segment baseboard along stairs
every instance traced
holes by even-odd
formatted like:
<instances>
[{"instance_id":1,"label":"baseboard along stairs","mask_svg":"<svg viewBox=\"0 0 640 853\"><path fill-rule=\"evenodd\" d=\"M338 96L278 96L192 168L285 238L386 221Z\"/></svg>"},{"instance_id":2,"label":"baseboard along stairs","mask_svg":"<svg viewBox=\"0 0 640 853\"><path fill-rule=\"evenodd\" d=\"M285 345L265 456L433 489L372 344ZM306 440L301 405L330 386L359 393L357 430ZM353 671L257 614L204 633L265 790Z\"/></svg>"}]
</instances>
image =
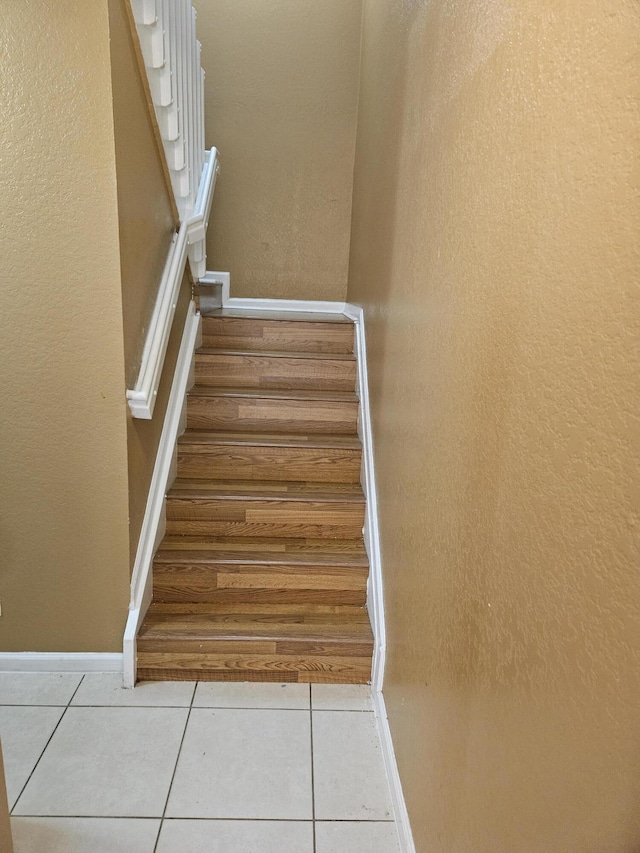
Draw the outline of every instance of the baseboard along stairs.
<instances>
[{"instance_id":1,"label":"baseboard along stairs","mask_svg":"<svg viewBox=\"0 0 640 853\"><path fill-rule=\"evenodd\" d=\"M202 318L202 345L195 354L195 383L187 397L187 427L177 443L177 476L166 497L166 532L153 561L153 598L137 636L137 678L144 679L263 681L321 683L368 683L371 679L373 635L366 607L369 564L363 540L366 505L361 483L362 446L358 434L357 362L354 353L354 324L345 314L266 313L219 309Z\"/></svg>"}]
</instances>

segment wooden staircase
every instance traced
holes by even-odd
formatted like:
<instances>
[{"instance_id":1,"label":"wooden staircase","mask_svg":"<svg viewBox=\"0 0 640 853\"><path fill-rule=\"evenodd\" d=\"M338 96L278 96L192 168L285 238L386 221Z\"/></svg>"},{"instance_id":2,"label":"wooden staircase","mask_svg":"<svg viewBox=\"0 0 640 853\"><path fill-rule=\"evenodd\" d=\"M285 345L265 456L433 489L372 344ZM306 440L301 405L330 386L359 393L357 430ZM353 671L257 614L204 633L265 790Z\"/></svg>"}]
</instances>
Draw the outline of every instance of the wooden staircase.
<instances>
[{"instance_id":1,"label":"wooden staircase","mask_svg":"<svg viewBox=\"0 0 640 853\"><path fill-rule=\"evenodd\" d=\"M178 475L166 499L166 533L153 565L153 601L137 637L139 679L274 681L364 683L370 680L373 639L366 608L368 563L362 537L366 502L359 482L362 450L357 434L358 402L355 392L354 326L344 315L250 315L221 311L203 318L203 346L196 352L195 384L187 399L187 429L178 441Z\"/></svg>"}]
</instances>

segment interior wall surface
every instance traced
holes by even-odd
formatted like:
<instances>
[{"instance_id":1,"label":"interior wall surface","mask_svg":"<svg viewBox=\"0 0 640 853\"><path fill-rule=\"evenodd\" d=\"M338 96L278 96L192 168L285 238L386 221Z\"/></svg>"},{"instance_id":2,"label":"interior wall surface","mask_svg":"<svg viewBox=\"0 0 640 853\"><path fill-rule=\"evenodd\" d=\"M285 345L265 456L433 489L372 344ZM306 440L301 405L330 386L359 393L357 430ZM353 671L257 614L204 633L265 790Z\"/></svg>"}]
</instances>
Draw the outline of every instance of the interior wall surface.
<instances>
[{"instance_id":1,"label":"interior wall surface","mask_svg":"<svg viewBox=\"0 0 640 853\"><path fill-rule=\"evenodd\" d=\"M169 191L164 175L148 102L136 55L133 33L126 7L128 0L109 0L109 15L116 171L117 185L126 386L131 389L137 381L144 347L172 237L179 223L174 219ZM152 420L134 419L127 411L129 499L129 547L131 569L134 562L178 352L191 291L190 282L184 277Z\"/></svg>"},{"instance_id":2,"label":"interior wall surface","mask_svg":"<svg viewBox=\"0 0 640 853\"><path fill-rule=\"evenodd\" d=\"M7 651L119 651L127 612L129 584L126 437L122 317L107 4L70 0L64 3L14 0L2 4L0 35L0 77L3 121L0 133L0 253L2 276L0 323L0 435L0 552L0 649Z\"/></svg>"},{"instance_id":3,"label":"interior wall surface","mask_svg":"<svg viewBox=\"0 0 640 853\"><path fill-rule=\"evenodd\" d=\"M208 234L207 252L209 269L231 271L231 296L249 297L336 300L343 301L346 293L359 70L361 0L242 0L196 0L198 36L203 46L203 66L206 72L205 91L206 146L220 149L221 167Z\"/></svg>"},{"instance_id":4,"label":"interior wall surface","mask_svg":"<svg viewBox=\"0 0 640 853\"><path fill-rule=\"evenodd\" d=\"M389 648L384 690L401 778L419 853L635 853L640 847L639 609L640 605L640 292L637 273L639 257L640 7L629 0L365 0L362 63L348 299L365 306Z\"/></svg>"}]
</instances>

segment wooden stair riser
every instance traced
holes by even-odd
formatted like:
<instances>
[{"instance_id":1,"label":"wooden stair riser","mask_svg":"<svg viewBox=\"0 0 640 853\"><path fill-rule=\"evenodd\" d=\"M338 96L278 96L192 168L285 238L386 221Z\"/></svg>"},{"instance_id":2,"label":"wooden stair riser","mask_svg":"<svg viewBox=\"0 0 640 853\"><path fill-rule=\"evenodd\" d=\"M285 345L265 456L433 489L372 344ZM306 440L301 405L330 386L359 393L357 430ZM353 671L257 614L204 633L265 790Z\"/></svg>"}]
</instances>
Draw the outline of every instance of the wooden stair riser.
<instances>
[{"instance_id":1,"label":"wooden stair riser","mask_svg":"<svg viewBox=\"0 0 640 853\"><path fill-rule=\"evenodd\" d=\"M281 565L218 565L209 563L180 564L156 563L154 567L154 603L173 603L177 602L223 604L236 603L241 606L247 603L282 604L311 603L321 605L365 605L368 569L361 567L344 567Z\"/></svg>"},{"instance_id":2,"label":"wooden stair riser","mask_svg":"<svg viewBox=\"0 0 640 853\"><path fill-rule=\"evenodd\" d=\"M333 656L313 654L286 655L280 650L266 655L259 652L247 653L238 650L216 653L165 652L151 653L138 650L138 677L142 680L237 681L264 681L310 683L342 683L365 684L370 681L372 650L365 649L361 656L341 655L337 653Z\"/></svg>"},{"instance_id":3,"label":"wooden stair riser","mask_svg":"<svg viewBox=\"0 0 640 853\"><path fill-rule=\"evenodd\" d=\"M355 391L356 363L354 359L342 358L298 358L282 356L224 352L220 353L197 351L195 362L195 378L197 384L218 387L233 387L285 389L302 389Z\"/></svg>"},{"instance_id":4,"label":"wooden stair riser","mask_svg":"<svg viewBox=\"0 0 640 853\"><path fill-rule=\"evenodd\" d=\"M254 397L210 397L189 395L187 406L187 428L202 430L226 430L233 428L246 432L280 432L285 433L298 432L310 434L355 434L357 430L358 402L273 399Z\"/></svg>"},{"instance_id":5,"label":"wooden stair riser","mask_svg":"<svg viewBox=\"0 0 640 853\"><path fill-rule=\"evenodd\" d=\"M356 483L360 481L361 449L340 448L292 447L232 445L206 445L190 444L186 443L178 444L178 476L191 479L213 479L279 481L289 481L293 480L328 483Z\"/></svg>"},{"instance_id":6,"label":"wooden stair riser","mask_svg":"<svg viewBox=\"0 0 640 853\"><path fill-rule=\"evenodd\" d=\"M360 502L324 502L279 500L207 499L192 500L170 496L167 500L167 533L171 535L220 536L252 536L271 537L356 539L361 536L364 523L364 504Z\"/></svg>"},{"instance_id":7,"label":"wooden stair riser","mask_svg":"<svg viewBox=\"0 0 640 853\"><path fill-rule=\"evenodd\" d=\"M158 613L168 614L197 615L212 614L210 615L235 614L241 610L246 613L257 615L271 615L276 616L293 614L334 615L342 615L346 618L356 617L363 611L363 605L315 603L306 599L301 602L243 602L240 608L236 602L209 603L205 602L154 602L154 607Z\"/></svg>"},{"instance_id":8,"label":"wooden stair riser","mask_svg":"<svg viewBox=\"0 0 640 853\"><path fill-rule=\"evenodd\" d=\"M352 353L354 349L354 324L340 322L330 323L223 317L203 317L202 322L203 346L233 350L315 352L346 354Z\"/></svg>"},{"instance_id":9,"label":"wooden stair riser","mask_svg":"<svg viewBox=\"0 0 640 853\"><path fill-rule=\"evenodd\" d=\"M232 616L166 616L158 613L152 604L137 641L138 665L148 678L159 678L171 671L171 678L182 677L180 673L202 672L202 679L224 680L246 680L248 673L261 673L267 681L267 673L286 675L286 680L305 682L332 681L365 682L369 680L374 638L364 610L350 622L339 618L280 614L274 617L237 614Z\"/></svg>"}]
</instances>

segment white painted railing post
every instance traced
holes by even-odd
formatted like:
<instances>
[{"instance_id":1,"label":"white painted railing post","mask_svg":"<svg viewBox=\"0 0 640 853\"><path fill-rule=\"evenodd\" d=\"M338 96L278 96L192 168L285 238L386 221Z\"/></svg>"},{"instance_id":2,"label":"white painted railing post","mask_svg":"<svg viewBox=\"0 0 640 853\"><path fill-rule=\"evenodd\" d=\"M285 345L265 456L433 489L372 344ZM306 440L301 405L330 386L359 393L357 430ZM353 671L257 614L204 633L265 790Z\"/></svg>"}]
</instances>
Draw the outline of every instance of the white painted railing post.
<instances>
[{"instance_id":1,"label":"white painted railing post","mask_svg":"<svg viewBox=\"0 0 640 853\"><path fill-rule=\"evenodd\" d=\"M202 181L206 173L204 129L204 72L201 66L201 46L196 37L196 12L189 0L131 0L132 8L168 166L173 190L181 221L187 220L195 213ZM195 279L201 277L206 272L206 252L204 243L197 245L189 241L189 262Z\"/></svg>"}]
</instances>

